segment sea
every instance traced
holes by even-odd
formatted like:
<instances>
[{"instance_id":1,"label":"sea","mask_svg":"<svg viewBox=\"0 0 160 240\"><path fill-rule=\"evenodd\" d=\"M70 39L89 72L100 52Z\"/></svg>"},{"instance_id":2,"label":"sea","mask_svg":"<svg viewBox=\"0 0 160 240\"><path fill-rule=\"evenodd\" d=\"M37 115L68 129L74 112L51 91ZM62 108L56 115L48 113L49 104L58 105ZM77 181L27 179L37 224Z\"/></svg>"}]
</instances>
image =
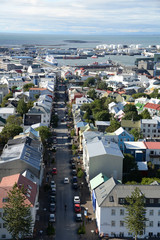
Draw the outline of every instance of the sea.
<instances>
[{"instance_id":1,"label":"sea","mask_svg":"<svg viewBox=\"0 0 160 240\"><path fill-rule=\"evenodd\" d=\"M73 48L84 48L82 49L94 48L98 45L105 44L124 44L128 45L133 44L140 44L144 47L151 45L160 45L160 35L102 35L67 35L45 34L41 34L33 33L35 34L21 33L0 33L0 46L4 46L17 47L24 45L35 45L40 47L43 46L47 48L60 48L64 49ZM57 62L61 65L70 65L74 66L79 65L84 65L95 62L95 61L100 63L106 62L109 58L115 62L128 66L133 66L135 62L136 58L140 57L142 56L107 55L105 57L96 59L89 58L85 59L73 59L75 60L67 59L65 60L61 59L57 59Z\"/></svg>"}]
</instances>

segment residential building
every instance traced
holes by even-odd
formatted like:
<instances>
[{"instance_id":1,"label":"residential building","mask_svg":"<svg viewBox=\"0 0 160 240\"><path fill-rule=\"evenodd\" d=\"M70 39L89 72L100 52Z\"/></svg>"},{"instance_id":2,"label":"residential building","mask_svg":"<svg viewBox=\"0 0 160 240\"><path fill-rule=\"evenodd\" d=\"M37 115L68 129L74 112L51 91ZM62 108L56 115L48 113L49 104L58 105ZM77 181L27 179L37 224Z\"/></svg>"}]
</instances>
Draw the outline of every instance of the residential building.
<instances>
[{"instance_id":1,"label":"residential building","mask_svg":"<svg viewBox=\"0 0 160 240\"><path fill-rule=\"evenodd\" d=\"M142 119L141 122L141 131L143 135L144 138L155 138L160 137L160 122L156 119Z\"/></svg>"},{"instance_id":2,"label":"residential building","mask_svg":"<svg viewBox=\"0 0 160 240\"><path fill-rule=\"evenodd\" d=\"M10 115L15 115L16 113L16 109L12 107L13 108L9 107L3 107L5 108L0 108L0 117L6 120Z\"/></svg>"},{"instance_id":3,"label":"residential building","mask_svg":"<svg viewBox=\"0 0 160 240\"><path fill-rule=\"evenodd\" d=\"M110 121L95 121L95 125L97 128L99 132L105 132L106 128L110 126Z\"/></svg>"},{"instance_id":4,"label":"residential building","mask_svg":"<svg viewBox=\"0 0 160 240\"><path fill-rule=\"evenodd\" d=\"M93 178L101 172L103 172L107 177L113 176L117 179L122 180L123 157L123 155L119 148L117 144L109 141L105 137L104 135L98 132L84 132L83 135L83 163L86 175L86 179L89 183L89 180Z\"/></svg>"},{"instance_id":5,"label":"residential building","mask_svg":"<svg viewBox=\"0 0 160 240\"><path fill-rule=\"evenodd\" d=\"M129 132L133 129L135 129L140 130L141 126L141 121L140 120L136 121L130 120L126 120L122 119L121 123L121 127L128 132Z\"/></svg>"},{"instance_id":6,"label":"residential building","mask_svg":"<svg viewBox=\"0 0 160 240\"><path fill-rule=\"evenodd\" d=\"M95 189L96 204L96 208L95 212L97 225L98 229L100 235L107 235L110 237L133 237L133 236L126 227L125 222L125 218L127 213L124 206L126 203L125 199L127 196L131 196L132 192L133 192L137 186L145 197L146 218L148 219L145 230L138 238L153 237L155 236L160 237L160 230L159 232L160 223L159 219L160 213L160 185L127 185L121 184L116 180L114 178L110 178L109 180L103 183Z\"/></svg>"},{"instance_id":7,"label":"residential building","mask_svg":"<svg viewBox=\"0 0 160 240\"><path fill-rule=\"evenodd\" d=\"M147 102L144 106L144 109L147 109L149 112L151 116L157 115L160 116L160 104L148 103Z\"/></svg>"},{"instance_id":8,"label":"residential building","mask_svg":"<svg viewBox=\"0 0 160 240\"><path fill-rule=\"evenodd\" d=\"M26 198L25 203L30 206L31 215L32 219L32 226L31 231L33 235L34 226L36 218L36 214L38 207L38 186L30 180L18 173L18 174L3 177L0 183L0 230L0 239L12 239L12 238L11 234L7 231L5 224L3 220L4 211L3 208L4 207L8 197L8 191L12 189L15 183L16 184L20 187L23 186L26 191Z\"/></svg>"},{"instance_id":9,"label":"residential building","mask_svg":"<svg viewBox=\"0 0 160 240\"><path fill-rule=\"evenodd\" d=\"M117 137L118 135L118 145L122 152L124 152L124 141L134 141L134 139L133 135L129 133L121 127L114 132L114 133Z\"/></svg>"}]
</instances>

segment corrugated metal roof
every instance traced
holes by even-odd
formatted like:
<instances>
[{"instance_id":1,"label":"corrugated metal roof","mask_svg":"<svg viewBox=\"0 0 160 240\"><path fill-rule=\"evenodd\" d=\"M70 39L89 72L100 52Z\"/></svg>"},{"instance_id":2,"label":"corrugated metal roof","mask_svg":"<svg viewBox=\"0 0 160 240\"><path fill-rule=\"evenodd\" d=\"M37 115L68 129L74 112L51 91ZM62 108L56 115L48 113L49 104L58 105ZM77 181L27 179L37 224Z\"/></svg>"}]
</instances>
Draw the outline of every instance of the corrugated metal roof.
<instances>
[{"instance_id":1,"label":"corrugated metal roof","mask_svg":"<svg viewBox=\"0 0 160 240\"><path fill-rule=\"evenodd\" d=\"M90 180L91 190L92 188L92 190L96 188L103 183L109 179L109 178L104 175L104 174L101 173L97 175L97 176Z\"/></svg>"}]
</instances>

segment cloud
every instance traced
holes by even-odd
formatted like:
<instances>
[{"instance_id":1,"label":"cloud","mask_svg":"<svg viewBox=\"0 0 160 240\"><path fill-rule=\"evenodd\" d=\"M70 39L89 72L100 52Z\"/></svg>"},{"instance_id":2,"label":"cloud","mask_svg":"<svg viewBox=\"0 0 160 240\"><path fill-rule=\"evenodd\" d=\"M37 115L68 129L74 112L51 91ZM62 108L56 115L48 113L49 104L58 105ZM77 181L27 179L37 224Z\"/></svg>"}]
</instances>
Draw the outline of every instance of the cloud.
<instances>
[{"instance_id":1,"label":"cloud","mask_svg":"<svg viewBox=\"0 0 160 240\"><path fill-rule=\"evenodd\" d=\"M154 32L160 29L160 5L158 0L113 0L80 0L76 3L75 0L0 0L0 26L1 32L5 31L20 32L31 32L35 31L44 32L66 32L66 30L70 33L104 33L114 33L117 31L122 33L124 28L124 33L129 32L145 32L150 31Z\"/></svg>"}]
</instances>

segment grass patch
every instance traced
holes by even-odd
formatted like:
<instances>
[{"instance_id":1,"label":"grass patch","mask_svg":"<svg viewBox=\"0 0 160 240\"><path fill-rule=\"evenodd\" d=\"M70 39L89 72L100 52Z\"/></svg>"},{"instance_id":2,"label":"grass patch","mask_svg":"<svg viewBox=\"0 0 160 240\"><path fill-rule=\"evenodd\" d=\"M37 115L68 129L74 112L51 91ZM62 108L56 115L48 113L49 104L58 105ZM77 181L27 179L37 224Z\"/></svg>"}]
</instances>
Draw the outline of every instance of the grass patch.
<instances>
[{"instance_id":1,"label":"grass patch","mask_svg":"<svg viewBox=\"0 0 160 240\"><path fill-rule=\"evenodd\" d=\"M86 232L84 222L82 222L84 223L80 225L77 231L77 232L80 236L80 234L85 234Z\"/></svg>"},{"instance_id":2,"label":"grass patch","mask_svg":"<svg viewBox=\"0 0 160 240\"><path fill-rule=\"evenodd\" d=\"M77 175L78 178L82 178L84 174L84 173L81 168L78 168Z\"/></svg>"}]
</instances>

